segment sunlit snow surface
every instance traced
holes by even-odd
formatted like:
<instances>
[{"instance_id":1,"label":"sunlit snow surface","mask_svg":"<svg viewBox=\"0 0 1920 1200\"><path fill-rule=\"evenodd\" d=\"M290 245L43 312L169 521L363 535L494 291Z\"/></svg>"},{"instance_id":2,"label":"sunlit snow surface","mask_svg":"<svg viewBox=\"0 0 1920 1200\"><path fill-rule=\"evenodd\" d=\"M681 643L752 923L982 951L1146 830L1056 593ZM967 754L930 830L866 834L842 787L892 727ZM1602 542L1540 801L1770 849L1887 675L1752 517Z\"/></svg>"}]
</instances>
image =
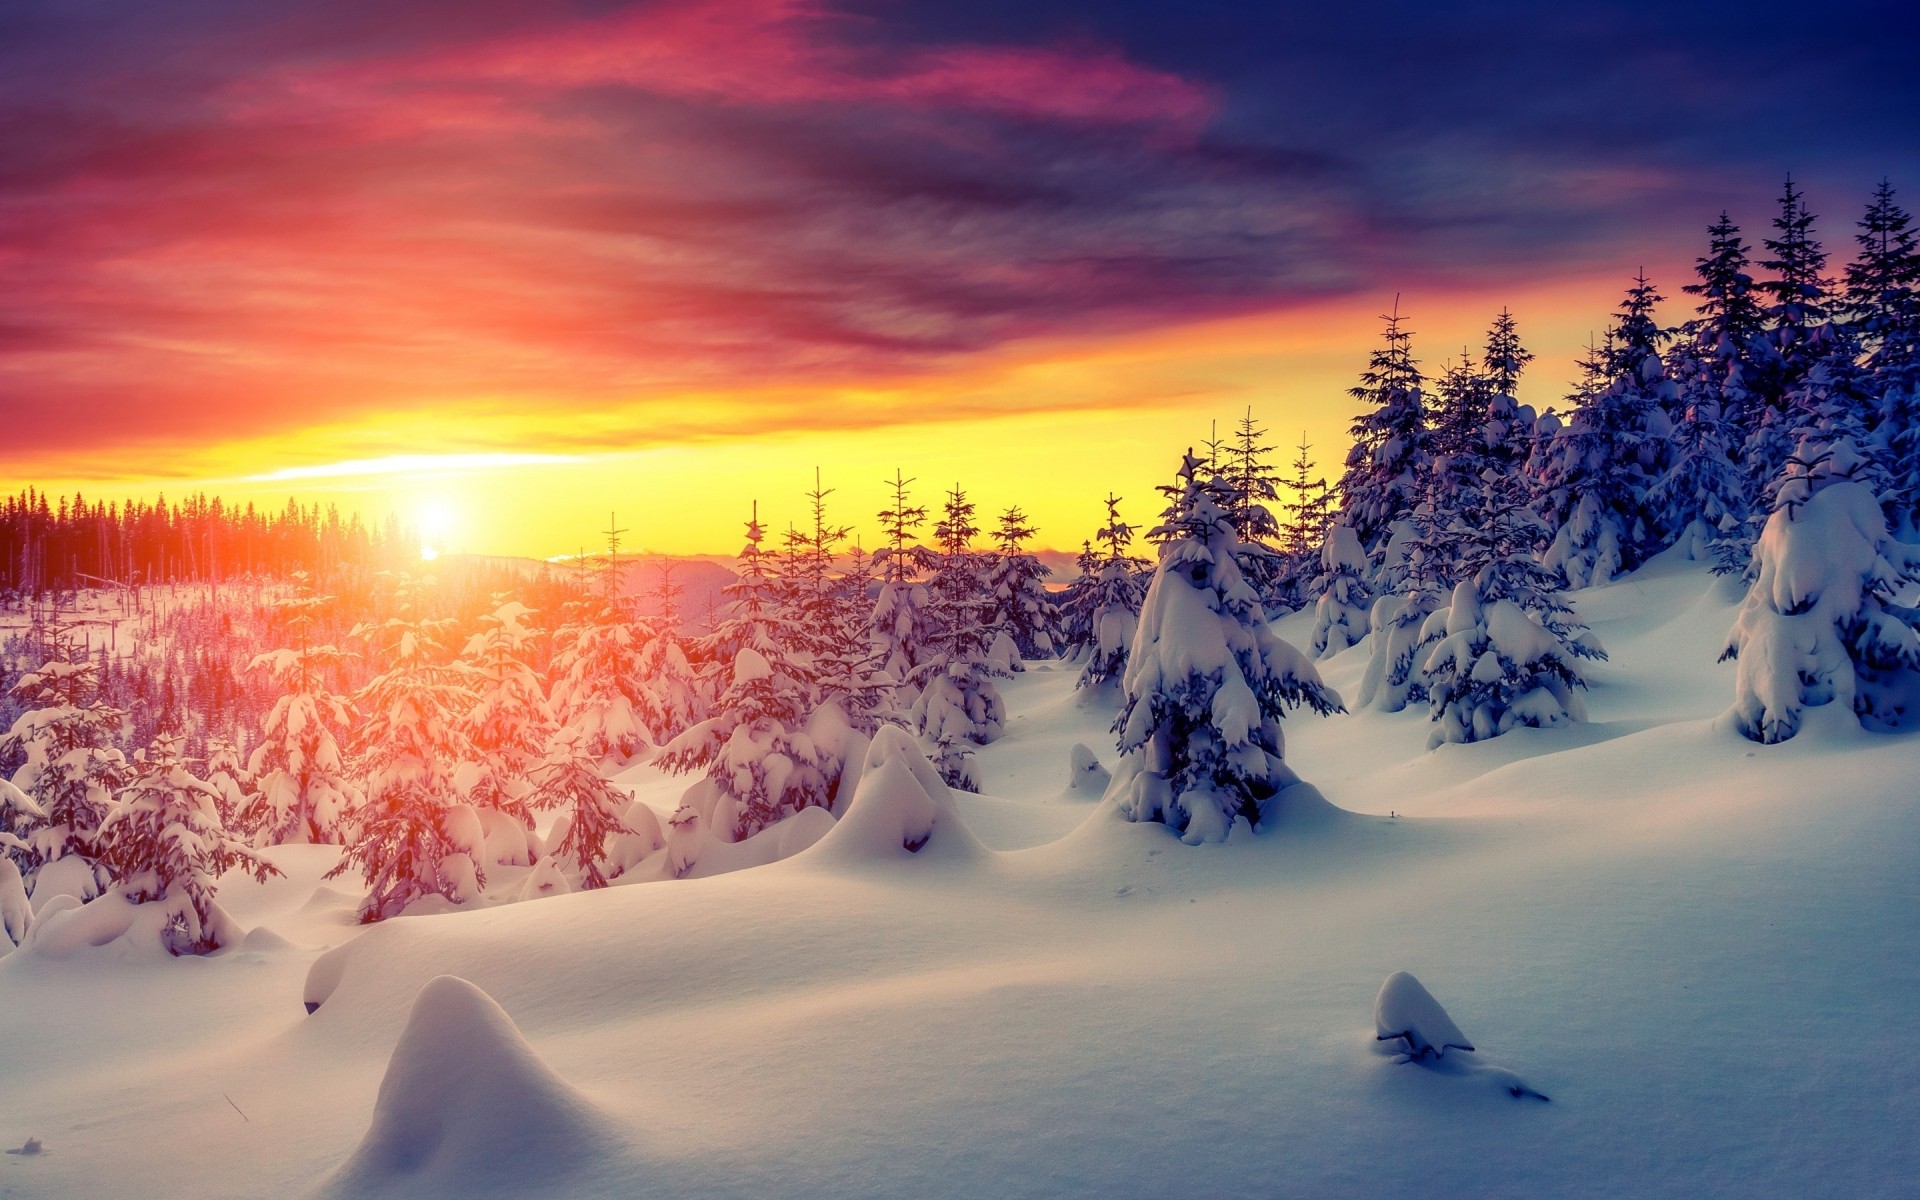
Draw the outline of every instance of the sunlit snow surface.
<instances>
[{"instance_id":1,"label":"sunlit snow surface","mask_svg":"<svg viewBox=\"0 0 1920 1200\"><path fill-rule=\"evenodd\" d=\"M695 1197L1772 1196L1904 1194L1920 1174L1920 1082L1908 1044L1920 1010L1920 737L1865 734L1845 711L1813 710L1801 737L1772 748L1742 740L1728 721L1734 667L1715 664L1736 599L1695 568L1665 564L1574 599L1613 657L1591 669L1590 723L1428 751L1425 709L1287 721L1287 761L1344 814L1299 798L1274 832L1189 848L1158 827L1126 825L1069 784L1075 742L1107 759L1109 711L1081 707L1069 668L1036 667L1006 683L1007 736L979 752L986 796L933 797L930 854L852 852L870 839L827 838L786 860L737 872L354 926L351 888L318 880L333 852L306 846L276 852L288 879L224 885L220 900L253 936L216 958L170 960L123 943L0 960L0 1144L43 1151L0 1158L0 1196L240 1196L308 1193ZM1523 1074L1551 1105L1376 1051L1373 1003L1385 977L1413 972L1470 1031L1479 1058ZM409 1040L389 1116L424 1120L418 1097L450 1089L434 1171L407 1179L356 1149L384 1128L375 1103L412 1013L447 1025ZM313 1016L302 1005L309 968L322 951L352 940ZM523 1119L539 1134L512 1143L512 1168L488 1169L493 1121ZM1353 696L1366 663L1364 643L1320 664L1328 682ZM663 809L685 785L638 771L629 780ZM1296 646L1312 637L1308 613L1279 624ZM943 846L939 822L958 819L965 835Z\"/></svg>"}]
</instances>

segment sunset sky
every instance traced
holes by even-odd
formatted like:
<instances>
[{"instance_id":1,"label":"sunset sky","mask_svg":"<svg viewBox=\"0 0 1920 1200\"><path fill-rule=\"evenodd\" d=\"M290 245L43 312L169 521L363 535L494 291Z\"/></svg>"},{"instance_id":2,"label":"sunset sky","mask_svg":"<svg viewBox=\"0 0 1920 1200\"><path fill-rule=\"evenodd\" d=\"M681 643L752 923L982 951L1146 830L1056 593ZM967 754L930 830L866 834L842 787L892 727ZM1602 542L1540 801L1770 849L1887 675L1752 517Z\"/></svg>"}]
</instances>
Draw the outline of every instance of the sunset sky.
<instances>
[{"instance_id":1,"label":"sunset sky","mask_svg":"<svg viewBox=\"0 0 1920 1200\"><path fill-rule=\"evenodd\" d=\"M1249 407L1283 447L1306 432L1329 479L1345 452L1351 385L1397 292L1424 362L1435 369L1507 304L1539 358L1521 397L1544 408L1564 393L1576 352L1641 265L1674 300L1722 207L1758 242L1787 171L1805 186L1837 266L1873 184L1888 176L1910 208L1920 196L1918 19L1913 4L1332 4L999 0L958 3L690 0L638 4L496 0L13 0L0 8L0 480L101 497L204 490L278 507L292 494L432 524L450 549L548 555L591 543L610 510L650 550L732 552L751 500L784 525L820 466L840 517L871 535L885 477L902 468L928 504L959 480L987 512L1022 503L1050 546L1077 547L1114 489L1143 525L1182 448Z\"/></svg>"}]
</instances>

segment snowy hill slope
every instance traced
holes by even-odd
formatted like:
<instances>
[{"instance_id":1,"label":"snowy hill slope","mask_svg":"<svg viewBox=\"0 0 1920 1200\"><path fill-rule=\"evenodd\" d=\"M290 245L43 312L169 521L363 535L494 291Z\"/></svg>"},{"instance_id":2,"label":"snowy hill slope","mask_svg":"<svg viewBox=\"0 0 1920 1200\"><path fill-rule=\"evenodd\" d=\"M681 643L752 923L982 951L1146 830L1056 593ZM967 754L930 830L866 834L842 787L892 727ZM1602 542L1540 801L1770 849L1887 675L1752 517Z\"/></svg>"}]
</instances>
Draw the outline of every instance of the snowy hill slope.
<instances>
[{"instance_id":1,"label":"snowy hill slope","mask_svg":"<svg viewBox=\"0 0 1920 1200\"><path fill-rule=\"evenodd\" d=\"M983 847L965 854L865 857L816 851L738 873L353 927L352 900L318 884L331 851L283 847L284 880L226 883L221 898L255 940L213 960L124 958L116 947L56 960L21 952L0 961L0 1142L41 1138L45 1154L0 1159L0 1195L298 1195L347 1161L373 1121L374 1097L421 990L452 974L490 996L574 1095L620 1128L617 1172L561 1185L565 1148L496 1183L500 1194L529 1194L528 1177L556 1180L547 1194L697 1196L1894 1195L1920 1171L1920 1087L1901 1051L1920 1008L1920 738L1867 735L1848 714L1817 710L1801 738L1768 748L1741 739L1725 718L1732 668L1713 664L1734 604L1704 572L1659 562L1630 579L1574 598L1612 656L1593 672L1592 724L1427 751L1424 712L1289 719L1288 761L1340 809L1217 846L1185 847L1159 826L1129 826L1067 786L1070 747L1082 741L1108 759L1110 712L1071 694L1074 672L1040 666L1006 683L1008 736L979 752L986 795L952 801ZM1554 1099L1523 1104L1479 1077L1396 1064L1374 1044L1374 994L1394 970L1417 974L1480 1050ZM330 945L338 972L313 1016L301 1004L309 966ZM1366 659L1363 645L1327 663L1327 680L1351 697ZM1298 644L1311 618L1292 617L1279 630Z\"/></svg>"}]
</instances>

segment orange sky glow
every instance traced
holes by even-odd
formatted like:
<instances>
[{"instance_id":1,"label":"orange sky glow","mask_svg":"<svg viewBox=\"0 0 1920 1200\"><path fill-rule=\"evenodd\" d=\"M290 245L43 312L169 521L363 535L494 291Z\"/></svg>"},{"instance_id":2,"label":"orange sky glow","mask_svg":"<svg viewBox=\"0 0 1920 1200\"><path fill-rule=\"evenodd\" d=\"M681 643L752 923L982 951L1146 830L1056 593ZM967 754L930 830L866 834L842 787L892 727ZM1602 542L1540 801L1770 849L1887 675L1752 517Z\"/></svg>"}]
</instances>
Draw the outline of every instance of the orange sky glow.
<instances>
[{"instance_id":1,"label":"orange sky glow","mask_svg":"<svg viewBox=\"0 0 1920 1200\"><path fill-rule=\"evenodd\" d=\"M916 480L916 500L936 509L944 491L959 482L987 518L1014 503L1024 508L1045 546L1072 550L1098 527L1109 489L1124 497L1123 514L1138 527L1149 525L1180 452L1251 407L1284 467L1304 432L1321 475L1337 479L1355 406L1346 394L1372 345L1387 298L1354 298L1095 338L1008 345L943 371L876 380L722 389L585 405L570 397L445 399L409 413L290 428L269 436L186 446L155 443L168 471L145 476L103 471L82 453L9 467L49 491L106 498L201 491L274 509L291 499L334 504L377 521L390 512L425 530L436 551L551 557L597 546L609 513L617 513L628 545L667 554L732 553L753 500L772 530L802 518L816 465L832 490L831 514L871 546L886 480L897 467ZM1508 304L1540 357L1523 383L1523 399L1542 407L1558 401L1586 338L1603 323L1618 280L1597 277L1400 300L1423 359L1432 369L1480 341L1491 314Z\"/></svg>"}]
</instances>

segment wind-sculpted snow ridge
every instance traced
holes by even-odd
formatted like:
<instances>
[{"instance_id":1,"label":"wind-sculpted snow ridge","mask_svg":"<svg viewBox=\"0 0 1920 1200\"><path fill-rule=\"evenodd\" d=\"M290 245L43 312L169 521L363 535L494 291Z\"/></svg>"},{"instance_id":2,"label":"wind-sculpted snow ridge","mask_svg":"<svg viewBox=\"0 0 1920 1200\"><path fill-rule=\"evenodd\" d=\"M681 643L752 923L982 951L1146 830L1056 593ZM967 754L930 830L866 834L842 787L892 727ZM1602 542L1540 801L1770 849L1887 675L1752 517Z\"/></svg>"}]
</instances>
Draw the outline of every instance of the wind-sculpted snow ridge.
<instances>
[{"instance_id":1,"label":"wind-sculpted snow ridge","mask_svg":"<svg viewBox=\"0 0 1920 1200\"><path fill-rule=\"evenodd\" d=\"M612 1121L556 1074L533 1050L505 1011L482 990L464 979L444 974L429 981L419 993L381 1083L371 1124L359 1146L317 1194L328 1198L563 1194L621 1158L621 1140Z\"/></svg>"}]
</instances>

